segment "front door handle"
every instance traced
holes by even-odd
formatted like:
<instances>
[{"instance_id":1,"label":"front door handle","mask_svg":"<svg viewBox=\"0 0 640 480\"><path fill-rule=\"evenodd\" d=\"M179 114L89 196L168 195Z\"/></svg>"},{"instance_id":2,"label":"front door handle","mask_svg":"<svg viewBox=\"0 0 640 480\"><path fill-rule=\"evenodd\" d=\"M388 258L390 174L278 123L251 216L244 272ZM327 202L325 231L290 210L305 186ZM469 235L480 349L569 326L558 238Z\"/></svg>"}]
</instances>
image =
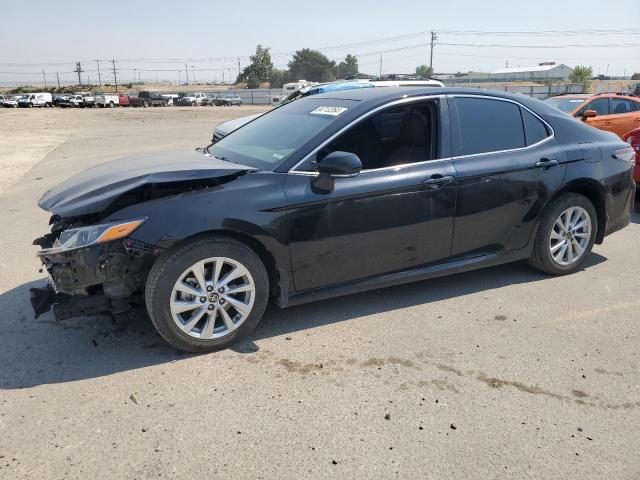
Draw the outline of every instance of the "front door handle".
<instances>
[{"instance_id":1,"label":"front door handle","mask_svg":"<svg viewBox=\"0 0 640 480\"><path fill-rule=\"evenodd\" d=\"M560 165L559 164L558 160L554 159L550 159L544 158L534 164L535 168L541 168L545 169L550 168L556 166Z\"/></svg>"},{"instance_id":2,"label":"front door handle","mask_svg":"<svg viewBox=\"0 0 640 480\"><path fill-rule=\"evenodd\" d=\"M437 189L444 185L452 183L454 180L454 176L444 176L436 174L429 178L423 181L422 184L426 185L433 189Z\"/></svg>"}]
</instances>

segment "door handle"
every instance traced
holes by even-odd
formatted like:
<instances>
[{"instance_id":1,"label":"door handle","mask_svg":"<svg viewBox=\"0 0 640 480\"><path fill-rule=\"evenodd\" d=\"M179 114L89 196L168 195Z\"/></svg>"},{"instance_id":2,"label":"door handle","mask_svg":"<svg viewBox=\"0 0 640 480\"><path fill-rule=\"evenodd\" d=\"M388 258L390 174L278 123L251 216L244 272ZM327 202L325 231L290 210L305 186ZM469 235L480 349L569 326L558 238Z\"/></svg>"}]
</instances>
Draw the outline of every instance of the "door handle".
<instances>
[{"instance_id":1,"label":"door handle","mask_svg":"<svg viewBox=\"0 0 640 480\"><path fill-rule=\"evenodd\" d=\"M556 166L560 165L559 164L558 160L554 159L550 159L544 158L534 164L535 168L541 168L545 169L550 168Z\"/></svg>"},{"instance_id":2,"label":"door handle","mask_svg":"<svg viewBox=\"0 0 640 480\"><path fill-rule=\"evenodd\" d=\"M444 185L452 183L454 180L454 176L444 176L437 174L421 182L424 185L426 185L432 189L437 189Z\"/></svg>"}]
</instances>

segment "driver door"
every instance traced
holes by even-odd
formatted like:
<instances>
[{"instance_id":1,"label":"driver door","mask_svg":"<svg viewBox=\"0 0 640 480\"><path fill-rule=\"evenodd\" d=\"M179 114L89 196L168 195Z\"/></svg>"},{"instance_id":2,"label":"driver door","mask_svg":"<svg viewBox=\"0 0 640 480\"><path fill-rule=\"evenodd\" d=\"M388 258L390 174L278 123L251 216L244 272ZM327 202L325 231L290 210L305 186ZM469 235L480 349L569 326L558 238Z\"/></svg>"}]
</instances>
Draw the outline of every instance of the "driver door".
<instances>
[{"instance_id":1,"label":"driver door","mask_svg":"<svg viewBox=\"0 0 640 480\"><path fill-rule=\"evenodd\" d=\"M398 117L398 109L384 110L352 127L332 142L344 150L350 145L358 156L366 156L368 151L382 151L395 161L393 166L384 166L384 158L373 168L366 168L368 159L362 158L364 169L356 176L334 179L333 191L322 193L313 187L316 177L314 172L297 170L289 173L285 182L291 258L295 289L300 291L357 280L382 274L400 271L442 261L450 256L456 196L455 170L451 159L437 159L450 156L444 145L449 145L448 117L441 100L430 100L426 110L434 114L426 135L431 135L436 128L435 142L424 157L405 145L408 136L400 131L412 127ZM369 131L368 137L346 138L357 129ZM420 144L419 133L412 143ZM414 111L409 105L403 112ZM368 121L367 130L361 127Z\"/></svg>"}]
</instances>

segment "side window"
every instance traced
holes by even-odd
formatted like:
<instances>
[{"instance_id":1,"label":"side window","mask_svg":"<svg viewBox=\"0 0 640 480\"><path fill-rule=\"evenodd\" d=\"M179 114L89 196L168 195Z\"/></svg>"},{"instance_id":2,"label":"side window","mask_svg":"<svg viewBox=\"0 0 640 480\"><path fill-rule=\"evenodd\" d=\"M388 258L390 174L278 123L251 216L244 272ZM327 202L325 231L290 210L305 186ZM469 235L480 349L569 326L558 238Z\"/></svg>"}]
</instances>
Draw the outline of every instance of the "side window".
<instances>
[{"instance_id":1,"label":"side window","mask_svg":"<svg viewBox=\"0 0 640 480\"><path fill-rule=\"evenodd\" d=\"M522 117L524 125L526 141L526 145L529 146L538 143L550 135L545 124L527 110L523 108L521 108Z\"/></svg>"},{"instance_id":2,"label":"side window","mask_svg":"<svg viewBox=\"0 0 640 480\"><path fill-rule=\"evenodd\" d=\"M636 111L636 107L635 102L627 99L621 98L611 98L611 114L622 114L634 112Z\"/></svg>"},{"instance_id":3,"label":"side window","mask_svg":"<svg viewBox=\"0 0 640 480\"><path fill-rule=\"evenodd\" d=\"M590 102L582 109L578 112L578 116L581 116L584 111L589 110L595 110L598 115L609 115L609 98L599 98Z\"/></svg>"},{"instance_id":4,"label":"side window","mask_svg":"<svg viewBox=\"0 0 640 480\"><path fill-rule=\"evenodd\" d=\"M467 155L521 148L525 146L525 137L522 119L519 106L515 103L487 98L457 97L455 100L461 132L462 153Z\"/></svg>"},{"instance_id":5,"label":"side window","mask_svg":"<svg viewBox=\"0 0 640 480\"><path fill-rule=\"evenodd\" d=\"M315 159L316 164L332 151L345 151L355 153L361 161L363 170L370 170L437 159L438 151L438 105L436 101L425 101L405 105L384 110L368 118L354 126L336 138L318 152ZM308 169L314 170L316 165L310 165Z\"/></svg>"}]
</instances>

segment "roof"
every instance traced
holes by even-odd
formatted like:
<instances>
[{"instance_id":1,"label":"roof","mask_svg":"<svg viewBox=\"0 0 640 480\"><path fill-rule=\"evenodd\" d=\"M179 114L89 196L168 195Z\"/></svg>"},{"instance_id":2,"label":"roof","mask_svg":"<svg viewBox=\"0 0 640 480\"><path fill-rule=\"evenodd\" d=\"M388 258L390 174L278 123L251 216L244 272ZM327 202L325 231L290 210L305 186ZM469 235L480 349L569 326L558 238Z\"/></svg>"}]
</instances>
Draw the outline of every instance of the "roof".
<instances>
[{"instance_id":1,"label":"roof","mask_svg":"<svg viewBox=\"0 0 640 480\"><path fill-rule=\"evenodd\" d=\"M499 69L491 72L491 74L516 73L539 72L543 72L550 71L556 68L562 67L567 68L571 68L564 64L554 64L550 65L541 65L526 67L511 67Z\"/></svg>"}]
</instances>

